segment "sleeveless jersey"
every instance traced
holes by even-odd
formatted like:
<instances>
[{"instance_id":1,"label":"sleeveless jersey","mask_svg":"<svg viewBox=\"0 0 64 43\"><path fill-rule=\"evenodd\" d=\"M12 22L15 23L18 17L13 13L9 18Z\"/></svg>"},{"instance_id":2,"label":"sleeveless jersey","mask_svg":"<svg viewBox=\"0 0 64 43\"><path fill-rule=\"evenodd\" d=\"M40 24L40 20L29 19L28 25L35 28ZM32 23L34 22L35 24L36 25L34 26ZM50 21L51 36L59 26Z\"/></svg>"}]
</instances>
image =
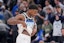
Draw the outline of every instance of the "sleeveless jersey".
<instances>
[{"instance_id":1,"label":"sleeveless jersey","mask_svg":"<svg viewBox=\"0 0 64 43\"><path fill-rule=\"evenodd\" d=\"M29 17L28 16L26 13L23 13L24 19L25 17L25 22L27 26L27 28L24 28L22 24L17 24L19 32L18 30L18 33L22 33L24 29L31 35L33 28L35 24L34 19Z\"/></svg>"}]
</instances>

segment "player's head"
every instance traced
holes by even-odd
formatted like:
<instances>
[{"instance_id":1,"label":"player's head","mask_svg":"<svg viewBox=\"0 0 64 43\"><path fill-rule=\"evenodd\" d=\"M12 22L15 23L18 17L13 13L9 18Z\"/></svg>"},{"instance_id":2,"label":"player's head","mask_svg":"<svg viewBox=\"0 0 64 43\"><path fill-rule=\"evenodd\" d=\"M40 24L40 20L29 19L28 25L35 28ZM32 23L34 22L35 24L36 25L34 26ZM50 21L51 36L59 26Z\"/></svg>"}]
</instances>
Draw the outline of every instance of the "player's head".
<instances>
[{"instance_id":1,"label":"player's head","mask_svg":"<svg viewBox=\"0 0 64 43\"><path fill-rule=\"evenodd\" d=\"M29 10L28 11L31 16L36 16L38 12L38 8L37 5L33 4L29 5Z\"/></svg>"}]
</instances>

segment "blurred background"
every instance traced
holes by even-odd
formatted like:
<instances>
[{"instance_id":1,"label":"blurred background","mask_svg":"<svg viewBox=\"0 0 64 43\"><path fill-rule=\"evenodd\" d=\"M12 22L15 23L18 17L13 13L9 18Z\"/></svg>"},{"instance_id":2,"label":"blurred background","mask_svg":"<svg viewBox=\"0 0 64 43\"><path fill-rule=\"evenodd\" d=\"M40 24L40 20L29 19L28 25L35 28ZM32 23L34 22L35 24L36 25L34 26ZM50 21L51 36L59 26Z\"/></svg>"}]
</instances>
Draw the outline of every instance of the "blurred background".
<instances>
[{"instance_id":1,"label":"blurred background","mask_svg":"<svg viewBox=\"0 0 64 43\"><path fill-rule=\"evenodd\" d=\"M42 43L46 42L49 43L47 42L53 43L57 42L62 43L64 42L64 0L0 0L0 43L15 43L16 42L16 38L18 34L18 29L16 25L12 26L14 25L9 25L7 22L8 19L12 17L14 17L19 14L23 14L22 13L27 11L30 4L36 4L38 8L38 13L40 14L35 17L36 18L37 28L37 32L32 38L31 43Z\"/></svg>"}]
</instances>

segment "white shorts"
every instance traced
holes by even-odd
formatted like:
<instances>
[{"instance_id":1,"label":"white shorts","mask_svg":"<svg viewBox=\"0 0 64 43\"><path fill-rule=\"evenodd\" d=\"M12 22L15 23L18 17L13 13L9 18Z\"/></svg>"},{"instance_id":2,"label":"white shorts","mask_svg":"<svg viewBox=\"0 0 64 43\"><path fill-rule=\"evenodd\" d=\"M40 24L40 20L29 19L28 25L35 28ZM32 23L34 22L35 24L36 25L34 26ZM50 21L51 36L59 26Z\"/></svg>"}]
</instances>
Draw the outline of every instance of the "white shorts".
<instances>
[{"instance_id":1,"label":"white shorts","mask_svg":"<svg viewBox=\"0 0 64 43\"><path fill-rule=\"evenodd\" d=\"M31 43L31 37L27 35L23 34L20 34L17 36L16 43Z\"/></svg>"}]
</instances>

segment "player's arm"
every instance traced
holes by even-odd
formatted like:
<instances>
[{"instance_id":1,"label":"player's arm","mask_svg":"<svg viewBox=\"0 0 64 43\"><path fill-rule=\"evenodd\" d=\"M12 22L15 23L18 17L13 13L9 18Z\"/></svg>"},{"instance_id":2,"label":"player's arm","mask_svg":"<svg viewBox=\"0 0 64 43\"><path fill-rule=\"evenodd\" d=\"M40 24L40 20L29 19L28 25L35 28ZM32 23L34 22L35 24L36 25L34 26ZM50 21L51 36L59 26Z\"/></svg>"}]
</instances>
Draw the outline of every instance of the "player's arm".
<instances>
[{"instance_id":1,"label":"player's arm","mask_svg":"<svg viewBox=\"0 0 64 43\"><path fill-rule=\"evenodd\" d=\"M16 16L9 19L7 22L9 25L14 25L21 24L25 24L24 21L25 20L23 15L20 14Z\"/></svg>"},{"instance_id":2,"label":"player's arm","mask_svg":"<svg viewBox=\"0 0 64 43\"><path fill-rule=\"evenodd\" d=\"M35 25L32 32L31 36L34 36L36 34L37 30L37 25Z\"/></svg>"}]
</instances>

